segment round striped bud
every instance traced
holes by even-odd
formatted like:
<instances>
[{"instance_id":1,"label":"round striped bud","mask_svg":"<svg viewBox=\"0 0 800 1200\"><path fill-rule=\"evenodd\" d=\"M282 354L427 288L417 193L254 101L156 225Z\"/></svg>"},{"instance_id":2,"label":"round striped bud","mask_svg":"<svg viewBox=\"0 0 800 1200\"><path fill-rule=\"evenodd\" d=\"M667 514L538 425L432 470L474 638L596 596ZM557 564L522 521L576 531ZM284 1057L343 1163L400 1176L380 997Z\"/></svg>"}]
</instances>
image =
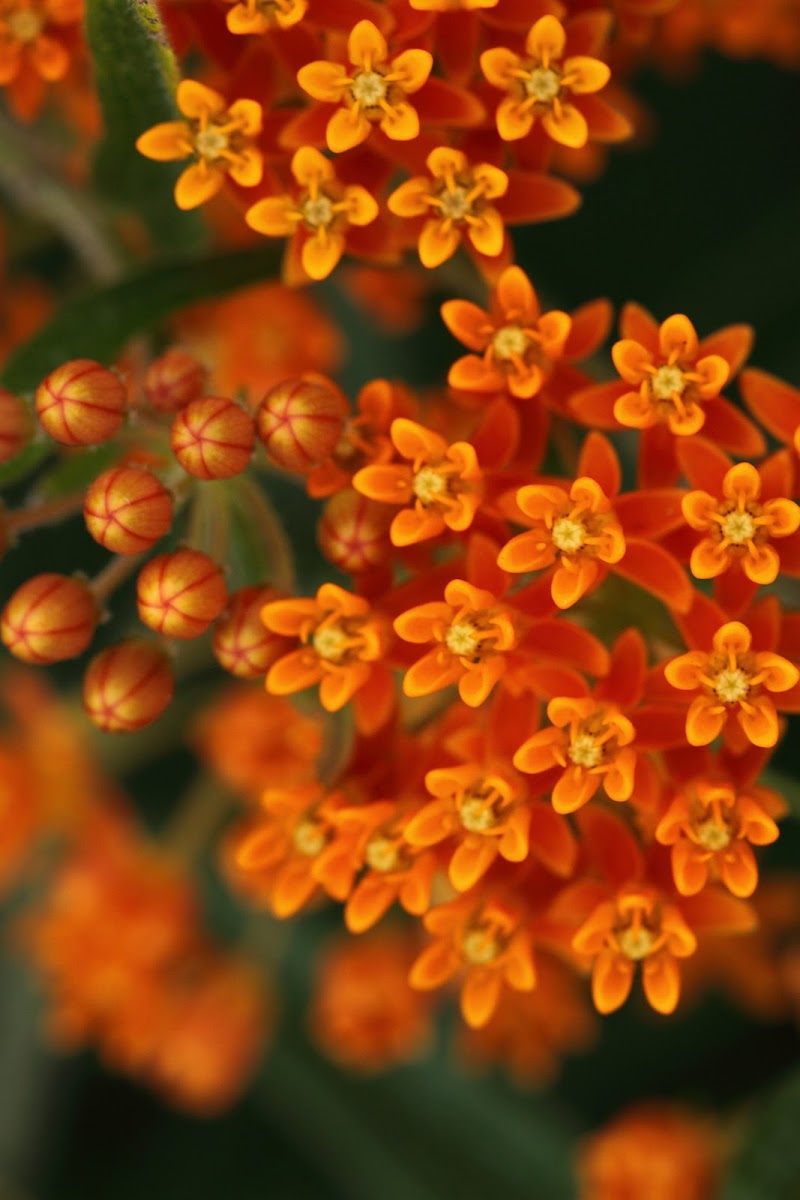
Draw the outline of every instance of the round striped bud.
<instances>
[{"instance_id":1,"label":"round striped bud","mask_svg":"<svg viewBox=\"0 0 800 1200\"><path fill-rule=\"evenodd\" d=\"M123 420L126 406L126 387L115 373L98 363L88 359L77 359L58 367L36 388L35 405L40 424L54 440L69 446L85 446L105 442L115 435Z\"/></svg>"},{"instance_id":2,"label":"round striped bud","mask_svg":"<svg viewBox=\"0 0 800 1200\"><path fill-rule=\"evenodd\" d=\"M173 503L170 494L157 477L144 467L118 467L106 471L93 482L87 491L84 504L84 515L87 528L94 539L111 552L124 555L135 554L149 549L170 530L173 516Z\"/></svg>"},{"instance_id":3,"label":"round striped bud","mask_svg":"<svg viewBox=\"0 0 800 1200\"><path fill-rule=\"evenodd\" d=\"M25 404L20 398L0 387L0 463L8 462L22 450L29 440L31 432L31 421Z\"/></svg>"},{"instance_id":4,"label":"round striped bud","mask_svg":"<svg viewBox=\"0 0 800 1200\"><path fill-rule=\"evenodd\" d=\"M212 643L213 652L223 669L240 678L251 679L265 676L272 663L285 654L295 645L294 640L285 638L268 630L261 621L260 612L265 603L281 598L277 590L267 587L250 586L239 590L231 596L227 609L215 624Z\"/></svg>"},{"instance_id":5,"label":"round striped bud","mask_svg":"<svg viewBox=\"0 0 800 1200\"><path fill-rule=\"evenodd\" d=\"M138 577L137 594L139 615L144 624L167 637L185 639L200 636L220 614L226 605L227 593L222 571L206 554L190 549L183 549L173 553L156 556L144 566Z\"/></svg>"},{"instance_id":6,"label":"round striped bud","mask_svg":"<svg viewBox=\"0 0 800 1200\"><path fill-rule=\"evenodd\" d=\"M377 503L349 489L332 496L325 506L317 528L318 543L322 552L329 561L347 574L358 574L382 565L389 559L392 547L388 533L393 510L388 506Z\"/></svg>"},{"instance_id":7,"label":"round striped bud","mask_svg":"<svg viewBox=\"0 0 800 1200\"><path fill-rule=\"evenodd\" d=\"M256 414L258 434L271 461L288 472L305 473L331 455L340 441L348 409L346 399L331 382L321 376L309 374L284 382L271 389L263 399Z\"/></svg>"},{"instance_id":8,"label":"round striped bud","mask_svg":"<svg viewBox=\"0 0 800 1200\"><path fill-rule=\"evenodd\" d=\"M47 664L76 657L84 651L92 639L99 616L97 604L88 584L78 578L52 573L44 573L29 579L11 596L0 618L0 635L7 648L19 659L32 664Z\"/></svg>"},{"instance_id":9,"label":"round striped bud","mask_svg":"<svg viewBox=\"0 0 800 1200\"><path fill-rule=\"evenodd\" d=\"M209 397L196 400L184 407L175 417L170 434L171 447L177 460L186 472L199 479L205 480L231 478L245 470L250 460L255 442L255 426L252 416L230 399L219 397Z\"/></svg>"},{"instance_id":10,"label":"round striped bud","mask_svg":"<svg viewBox=\"0 0 800 1200\"><path fill-rule=\"evenodd\" d=\"M144 380L144 393L151 406L161 412L173 413L202 396L207 384L208 373L205 367L188 352L178 347L171 347L159 356L148 368Z\"/></svg>"},{"instance_id":11,"label":"round striped bud","mask_svg":"<svg viewBox=\"0 0 800 1200\"><path fill-rule=\"evenodd\" d=\"M174 680L168 656L162 647L143 639L130 639L108 648L93 658L84 676L83 691L83 706L91 721L104 732L117 733L135 732L154 722L168 706L174 693Z\"/></svg>"}]
</instances>

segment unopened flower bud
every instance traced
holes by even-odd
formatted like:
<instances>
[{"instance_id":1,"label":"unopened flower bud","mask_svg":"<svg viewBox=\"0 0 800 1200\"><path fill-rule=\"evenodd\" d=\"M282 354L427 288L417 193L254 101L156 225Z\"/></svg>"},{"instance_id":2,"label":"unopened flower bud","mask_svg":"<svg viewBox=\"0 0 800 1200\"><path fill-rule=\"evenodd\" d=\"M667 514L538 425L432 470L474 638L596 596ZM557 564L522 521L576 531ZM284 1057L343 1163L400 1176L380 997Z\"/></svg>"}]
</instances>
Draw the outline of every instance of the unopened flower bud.
<instances>
[{"instance_id":1,"label":"unopened flower bud","mask_svg":"<svg viewBox=\"0 0 800 1200\"><path fill-rule=\"evenodd\" d=\"M302 377L286 381L271 389L263 399L256 415L258 434L272 462L287 471L305 473L332 454L340 440L348 410L346 400L330 381L321 376L308 374Z\"/></svg>"},{"instance_id":2,"label":"unopened flower bud","mask_svg":"<svg viewBox=\"0 0 800 1200\"><path fill-rule=\"evenodd\" d=\"M0 618L0 636L7 647L18 659L35 664L46 664L73 658L81 654L91 642L98 619L98 606L88 584L78 578L52 573L44 573L27 580L10 598Z\"/></svg>"},{"instance_id":3,"label":"unopened flower bud","mask_svg":"<svg viewBox=\"0 0 800 1200\"><path fill-rule=\"evenodd\" d=\"M144 380L144 392L151 406L161 412L173 413L202 396L207 384L208 373L204 365L186 351L178 347L171 347L155 359L146 372Z\"/></svg>"},{"instance_id":4,"label":"unopened flower bud","mask_svg":"<svg viewBox=\"0 0 800 1200\"><path fill-rule=\"evenodd\" d=\"M147 550L169 531L173 516L173 504L170 494L157 477L144 467L116 467L105 472L94 481L87 491L84 504L84 516L89 532L95 540L111 552L118 554L135 554Z\"/></svg>"},{"instance_id":5,"label":"unopened flower bud","mask_svg":"<svg viewBox=\"0 0 800 1200\"><path fill-rule=\"evenodd\" d=\"M212 647L215 657L225 670L240 678L251 679L265 676L271 664L294 647L294 641L277 635L266 628L260 618L260 610L266 603L279 598L279 593L268 587L251 586L242 589L231 596L227 609L215 624Z\"/></svg>"},{"instance_id":6,"label":"unopened flower bud","mask_svg":"<svg viewBox=\"0 0 800 1200\"><path fill-rule=\"evenodd\" d=\"M24 402L18 397L4 389L0 388L0 464L11 460L22 450L29 440L31 432L31 420Z\"/></svg>"},{"instance_id":7,"label":"unopened flower bud","mask_svg":"<svg viewBox=\"0 0 800 1200\"><path fill-rule=\"evenodd\" d=\"M83 700L85 710L91 721L103 731L115 733L134 732L154 722L168 706L174 693L174 679L167 654L160 646L143 639L131 639L106 649L92 659L84 677Z\"/></svg>"},{"instance_id":8,"label":"unopened flower bud","mask_svg":"<svg viewBox=\"0 0 800 1200\"><path fill-rule=\"evenodd\" d=\"M250 460L255 442L255 427L253 417L232 400L220 397L210 397L195 400L180 411L173 422L170 438L172 450L181 466L191 475L202 480L231 478L245 470Z\"/></svg>"},{"instance_id":9,"label":"unopened flower bud","mask_svg":"<svg viewBox=\"0 0 800 1200\"><path fill-rule=\"evenodd\" d=\"M388 507L366 498L351 488L332 496L325 505L317 530L318 543L322 552L329 561L347 574L358 574L384 564L388 560L392 548L388 533L393 513Z\"/></svg>"},{"instance_id":10,"label":"unopened flower bud","mask_svg":"<svg viewBox=\"0 0 800 1200\"><path fill-rule=\"evenodd\" d=\"M148 627L165 636L184 639L200 636L224 609L227 599L226 587L222 571L206 554L190 549L183 549L173 553L156 556L146 564L139 574L137 584L138 609L140 618Z\"/></svg>"},{"instance_id":11,"label":"unopened flower bud","mask_svg":"<svg viewBox=\"0 0 800 1200\"><path fill-rule=\"evenodd\" d=\"M115 373L98 363L88 359L77 359L64 364L51 373L38 387L35 396L36 411L43 428L54 440L69 446L85 446L105 442L115 435L123 420L126 406L126 387Z\"/></svg>"}]
</instances>

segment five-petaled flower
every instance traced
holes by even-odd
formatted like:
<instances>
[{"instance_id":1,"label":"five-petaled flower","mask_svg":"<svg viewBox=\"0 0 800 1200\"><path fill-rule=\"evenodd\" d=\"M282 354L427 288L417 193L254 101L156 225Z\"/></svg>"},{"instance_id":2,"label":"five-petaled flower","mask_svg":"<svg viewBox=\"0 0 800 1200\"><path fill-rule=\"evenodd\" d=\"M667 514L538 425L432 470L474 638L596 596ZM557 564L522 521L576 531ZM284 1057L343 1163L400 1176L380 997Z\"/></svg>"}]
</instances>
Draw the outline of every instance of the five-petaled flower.
<instances>
[{"instance_id":1,"label":"five-petaled flower","mask_svg":"<svg viewBox=\"0 0 800 1200\"><path fill-rule=\"evenodd\" d=\"M316 149L306 146L296 150L291 163L291 172L299 187L298 194L267 197L256 202L246 213L246 220L250 227L267 236L291 238L290 252L298 253L305 276L315 280L326 279L344 254L351 227L368 226L378 215L378 203L362 185L345 185L337 179L334 165Z\"/></svg>"},{"instance_id":2,"label":"five-petaled flower","mask_svg":"<svg viewBox=\"0 0 800 1200\"><path fill-rule=\"evenodd\" d=\"M564 28L554 15L544 15L529 30L525 44L526 56L522 57L510 49L494 46L481 54L481 69L490 84L509 93L496 110L497 131L503 140L512 141L527 137L538 118L546 132L554 141L573 148L584 147L590 134L586 117L572 98L597 92L607 85L611 70L602 61L586 55L570 55L564 59L567 37Z\"/></svg>"},{"instance_id":3,"label":"five-petaled flower","mask_svg":"<svg viewBox=\"0 0 800 1200\"><path fill-rule=\"evenodd\" d=\"M227 175L239 186L252 188L261 182L263 171L263 155L254 142L262 129L262 107L255 100L239 99L229 105L221 94L194 80L183 80L177 88L177 106L186 119L164 122L144 132L136 141L137 149L146 157L159 161L174 161L193 156L196 160L181 173L175 188L175 201L180 209L191 209L205 203L221 189Z\"/></svg>"},{"instance_id":4,"label":"five-petaled flower","mask_svg":"<svg viewBox=\"0 0 800 1200\"><path fill-rule=\"evenodd\" d=\"M308 0L225 0L229 4L233 6L226 16L227 26L231 33L238 35L263 34L274 28L287 29L299 23L305 15L308 7Z\"/></svg>"},{"instance_id":5,"label":"five-petaled flower","mask_svg":"<svg viewBox=\"0 0 800 1200\"><path fill-rule=\"evenodd\" d=\"M396 546L404 546L441 535L447 529L461 533L470 527L482 497L482 474L474 448L467 442L447 443L442 436L406 418L396 418L391 425L390 432L392 443L401 456L409 461L405 464L392 463L371 465L360 469L352 479L355 489L371 499L404 507L393 519L390 530L391 541Z\"/></svg>"}]
</instances>

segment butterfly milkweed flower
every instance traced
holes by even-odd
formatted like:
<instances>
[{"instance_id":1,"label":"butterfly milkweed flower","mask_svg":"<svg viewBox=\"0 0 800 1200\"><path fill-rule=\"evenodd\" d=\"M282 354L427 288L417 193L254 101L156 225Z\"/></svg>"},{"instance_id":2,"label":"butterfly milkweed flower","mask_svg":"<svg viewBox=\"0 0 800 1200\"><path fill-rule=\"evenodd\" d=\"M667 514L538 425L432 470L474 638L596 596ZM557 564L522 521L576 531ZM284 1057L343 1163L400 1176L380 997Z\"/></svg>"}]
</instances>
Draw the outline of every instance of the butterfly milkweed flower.
<instances>
[{"instance_id":1,"label":"butterfly milkweed flower","mask_svg":"<svg viewBox=\"0 0 800 1200\"><path fill-rule=\"evenodd\" d=\"M441 435L406 418L395 418L390 427L391 441L399 454L408 461L404 464L391 463L366 466L353 476L353 487L370 499L403 507L393 520L389 531L394 546L404 546L441 535L446 529L461 533L470 527L482 499L482 474L473 445L465 442L448 443Z\"/></svg>"},{"instance_id":2,"label":"butterfly milkweed flower","mask_svg":"<svg viewBox=\"0 0 800 1200\"><path fill-rule=\"evenodd\" d=\"M664 668L666 679L676 689L699 692L692 701L686 716L686 738L691 745L700 746L710 744L723 731L729 716L734 713L747 739L756 746L771 747L778 743L779 727L775 703L769 694L790 691L800 678L800 671L788 660L771 651L752 652L752 635L750 629L739 621L732 621L721 626L713 636L711 652L692 650L668 662Z\"/></svg>"},{"instance_id":3,"label":"butterfly milkweed flower","mask_svg":"<svg viewBox=\"0 0 800 1200\"><path fill-rule=\"evenodd\" d=\"M604 62L586 55L564 55L567 44L567 32L555 16L545 15L534 24L527 34L524 58L505 47L494 47L483 52L480 63L484 76L491 85L508 93L496 112L497 131L505 142L526 138L538 120L549 137L560 144L574 148L582 148L590 136L590 127L580 105L580 96L599 92L608 82L611 72Z\"/></svg>"},{"instance_id":4,"label":"butterfly milkweed flower","mask_svg":"<svg viewBox=\"0 0 800 1200\"><path fill-rule=\"evenodd\" d=\"M326 278L336 266L344 253L351 228L369 225L378 216L379 208L376 199L361 185L346 185L338 181L333 164L314 148L305 145L296 151L291 162L291 172L298 186L297 194L267 197L259 201L246 212L245 218L250 227L269 237L291 237L290 252L298 253L302 269L308 278L319 280Z\"/></svg>"},{"instance_id":5,"label":"butterfly milkweed flower","mask_svg":"<svg viewBox=\"0 0 800 1200\"><path fill-rule=\"evenodd\" d=\"M141 155L157 161L175 161L192 157L196 160L184 169L175 186L175 201L179 208L186 210L200 206L219 192L228 176L239 186L252 188L261 182L263 171L263 155L254 142L262 129L262 107L252 99L238 99L229 105L221 94L195 80L182 80L177 89L177 105L185 119L161 123L144 132L135 143Z\"/></svg>"},{"instance_id":6,"label":"butterfly milkweed flower","mask_svg":"<svg viewBox=\"0 0 800 1200\"><path fill-rule=\"evenodd\" d=\"M572 323L567 313L556 310L542 313L536 293L527 275L518 266L510 266L502 273L492 294L491 312L487 312L466 300L448 300L442 307L442 317L449 330L474 353L458 359L449 370L448 383L455 388L483 392L498 392L506 390L517 399L529 399L538 393L551 372L553 364L563 353Z\"/></svg>"},{"instance_id":7,"label":"butterfly milkweed flower","mask_svg":"<svg viewBox=\"0 0 800 1200\"><path fill-rule=\"evenodd\" d=\"M226 16L227 27L234 35L263 34L274 28L284 30L298 24L305 16L308 6L307 0L225 0L232 7Z\"/></svg>"},{"instance_id":8,"label":"butterfly milkweed flower","mask_svg":"<svg viewBox=\"0 0 800 1200\"><path fill-rule=\"evenodd\" d=\"M64 79L70 65L70 40L84 14L84 0L4 0L0 7L0 86L10 85L9 101L17 116L23 119L32 119L38 111L44 98L45 84Z\"/></svg>"}]
</instances>

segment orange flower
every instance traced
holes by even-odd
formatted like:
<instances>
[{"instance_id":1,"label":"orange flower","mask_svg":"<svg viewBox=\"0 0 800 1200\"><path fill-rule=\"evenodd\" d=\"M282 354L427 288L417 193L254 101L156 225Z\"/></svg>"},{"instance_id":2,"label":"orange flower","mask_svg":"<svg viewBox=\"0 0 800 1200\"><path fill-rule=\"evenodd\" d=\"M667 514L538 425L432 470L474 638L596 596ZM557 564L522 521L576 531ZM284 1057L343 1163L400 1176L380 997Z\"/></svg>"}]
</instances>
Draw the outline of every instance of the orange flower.
<instances>
[{"instance_id":1,"label":"orange flower","mask_svg":"<svg viewBox=\"0 0 800 1200\"><path fill-rule=\"evenodd\" d=\"M672 847L672 869L676 887L682 895L693 895L705 887L712 872L735 896L748 897L755 891L758 881L758 869L751 845L765 845L776 841L779 835L778 827L759 801L758 789L753 789L757 795L738 792L730 783L701 778L685 786L672 801L655 832L658 842ZM768 794L781 805L780 798Z\"/></svg>"},{"instance_id":2,"label":"orange flower","mask_svg":"<svg viewBox=\"0 0 800 1200\"><path fill-rule=\"evenodd\" d=\"M442 317L449 330L471 350L482 352L482 358L473 353L460 359L449 369L448 382L452 387L481 392L498 392L506 389L517 399L528 399L538 393L552 370L553 362L562 355L571 327L571 318L559 310L542 313L534 288L527 275L518 267L512 265L502 273L493 292L491 312L486 312L474 304L463 300L448 301L442 307Z\"/></svg>"},{"instance_id":3,"label":"orange flower","mask_svg":"<svg viewBox=\"0 0 800 1200\"><path fill-rule=\"evenodd\" d=\"M630 993L636 964L642 962L642 980L646 997L655 1010L668 1015L676 1008L680 992L680 976L676 959L693 955L698 941L675 905L663 902L656 889L645 885L632 884L620 890L615 898L599 904L574 936L572 944L576 952L593 956L592 993L596 1009L604 1014L614 1011L624 1003Z\"/></svg>"},{"instance_id":4,"label":"orange flower","mask_svg":"<svg viewBox=\"0 0 800 1200\"><path fill-rule=\"evenodd\" d=\"M438 434L408 419L398 418L391 423L391 440L401 456L409 461L409 465L391 464L368 466L358 471L352 481L357 491L374 500L404 506L391 523L390 536L394 546L405 546L440 535L447 529L461 533L470 527L482 497L482 475L474 448L469 443L457 442L450 445Z\"/></svg>"},{"instance_id":5,"label":"orange flower","mask_svg":"<svg viewBox=\"0 0 800 1200\"><path fill-rule=\"evenodd\" d=\"M527 35L525 59L505 47L494 47L483 52L480 61L482 71L490 84L508 93L496 112L497 130L504 141L512 141L527 137L538 118L547 134L555 141L568 147L579 148L586 144L590 132L586 117L571 98L597 92L605 86L611 74L607 64L586 55L575 55L564 58L567 36L564 27L554 16L544 15L532 26Z\"/></svg>"},{"instance_id":6,"label":"orange flower","mask_svg":"<svg viewBox=\"0 0 800 1200\"><path fill-rule=\"evenodd\" d=\"M227 14L226 21L229 31L236 35L263 34L275 27L279 29L287 29L299 23L305 15L308 7L307 0L225 0L234 6Z\"/></svg>"},{"instance_id":7,"label":"orange flower","mask_svg":"<svg viewBox=\"0 0 800 1200\"><path fill-rule=\"evenodd\" d=\"M438 266L453 256L464 234L478 253L491 257L499 257L504 245L505 235L503 218L491 202L504 195L508 187L508 176L500 169L485 162L472 166L462 151L443 146L433 149L425 161L431 176L418 176L404 182L387 199L389 211L403 218L427 217L419 237L419 254L422 264L429 269Z\"/></svg>"},{"instance_id":8,"label":"orange flower","mask_svg":"<svg viewBox=\"0 0 800 1200\"><path fill-rule=\"evenodd\" d=\"M335 153L341 153L365 141L376 123L388 138L403 141L414 140L420 133L419 115L406 98L424 87L432 68L433 58L427 50L409 49L390 59L386 41L373 22L362 20L350 33L347 44L348 58L354 69L350 75L342 65L326 61L311 62L302 67L297 76L300 86L314 99L339 106L327 122L326 137L328 148Z\"/></svg>"},{"instance_id":9,"label":"orange flower","mask_svg":"<svg viewBox=\"0 0 800 1200\"><path fill-rule=\"evenodd\" d=\"M291 161L291 170L300 190L296 197L288 194L264 198L251 207L245 215L246 222L258 232L271 237L290 237L299 253L302 268L308 278L319 280L326 278L339 262L346 248L350 227L368 226L378 215L378 204L370 193L361 185L344 185L337 179L334 166L313 147L305 146L296 151Z\"/></svg>"},{"instance_id":10,"label":"orange flower","mask_svg":"<svg viewBox=\"0 0 800 1200\"><path fill-rule=\"evenodd\" d=\"M141 154L157 161L172 161L194 156L196 160L182 172L175 186L175 200L180 209L191 209L203 204L220 191L227 175L239 186L252 187L261 182L263 171L263 155L254 143L262 128L262 108L252 99L238 99L229 106L221 94L194 80L183 80L177 87L177 107L187 119L164 122L149 129L137 139L136 146Z\"/></svg>"},{"instance_id":11,"label":"orange flower","mask_svg":"<svg viewBox=\"0 0 800 1200\"><path fill-rule=\"evenodd\" d=\"M17 115L24 119L31 119L39 109L44 92L44 84L64 79L70 64L69 39L84 14L84 0L0 0L0 86L11 85L9 99Z\"/></svg>"},{"instance_id":12,"label":"orange flower","mask_svg":"<svg viewBox=\"0 0 800 1200\"><path fill-rule=\"evenodd\" d=\"M530 933L521 913L508 904L492 898L477 905L472 897L465 897L431 910L424 918L424 926L436 938L418 957L410 973L411 986L424 990L439 988L464 968L466 976L461 993L461 1011L466 1022L473 1027L484 1026L496 1010L504 984L518 991L532 991L536 982Z\"/></svg>"},{"instance_id":13,"label":"orange flower","mask_svg":"<svg viewBox=\"0 0 800 1200\"><path fill-rule=\"evenodd\" d=\"M508 668L504 654L517 644L513 613L507 606L499 605L494 594L460 579L454 579L445 587L445 601L422 604L401 614L394 622L395 630L403 640L417 644L436 642L436 646L408 669L403 680L403 690L407 696L423 696L457 683L461 700L472 707L479 707Z\"/></svg>"},{"instance_id":14,"label":"orange flower","mask_svg":"<svg viewBox=\"0 0 800 1200\"><path fill-rule=\"evenodd\" d=\"M780 570L780 558L768 539L788 537L800 528L800 506L784 496L760 501L763 482L763 473L750 463L743 462L730 467L722 480L722 500L703 490L691 491L683 498L682 507L685 519L692 528L707 535L693 548L690 564L693 575L700 579L714 578L738 562L748 578L755 584L766 585L774 582Z\"/></svg>"},{"instance_id":15,"label":"orange flower","mask_svg":"<svg viewBox=\"0 0 800 1200\"><path fill-rule=\"evenodd\" d=\"M711 652L692 650L668 662L663 670L667 680L675 689L701 691L692 701L686 717L686 737L691 745L701 746L711 743L722 731L730 714L736 712L737 719L748 740L757 746L772 747L778 740L779 728L775 702L764 692L777 693L789 691L800 680L800 670L786 659L771 651L751 652L752 635L749 627L737 621L723 624L713 636Z\"/></svg>"},{"instance_id":16,"label":"orange flower","mask_svg":"<svg viewBox=\"0 0 800 1200\"><path fill-rule=\"evenodd\" d=\"M261 616L267 628L283 636L298 638L303 646L276 660L265 677L267 690L276 695L290 694L318 683L321 704L330 712L338 711L362 688L369 683L388 645L386 621L371 609L367 601L331 583L319 587L315 599L303 598L274 601L264 606Z\"/></svg>"},{"instance_id":17,"label":"orange flower","mask_svg":"<svg viewBox=\"0 0 800 1200\"><path fill-rule=\"evenodd\" d=\"M557 813L574 812L588 802L602 786L607 796L615 801L626 801L632 796L637 755L631 745L636 733L633 723L621 713L616 705L589 697L574 698L556 697L548 703L547 714L552 726L536 733L521 746L514 756L514 766L523 772L534 774L559 766L563 771L553 789L552 804Z\"/></svg>"}]
</instances>

